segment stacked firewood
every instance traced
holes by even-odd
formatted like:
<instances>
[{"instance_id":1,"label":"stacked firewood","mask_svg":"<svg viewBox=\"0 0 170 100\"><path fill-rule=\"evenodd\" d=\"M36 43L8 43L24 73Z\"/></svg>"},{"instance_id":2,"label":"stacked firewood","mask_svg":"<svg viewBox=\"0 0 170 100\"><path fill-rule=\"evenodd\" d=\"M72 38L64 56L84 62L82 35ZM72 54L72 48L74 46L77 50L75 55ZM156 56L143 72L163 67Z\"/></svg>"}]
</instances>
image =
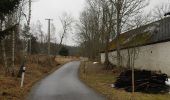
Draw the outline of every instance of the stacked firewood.
<instances>
[{"instance_id":1,"label":"stacked firewood","mask_svg":"<svg viewBox=\"0 0 170 100\"><path fill-rule=\"evenodd\" d=\"M139 92L152 93L159 93L168 92L169 90L169 86L166 85L165 82L166 81L168 80L168 76L165 74L158 73L144 70L140 71L142 70L135 70L134 73L134 78L135 82L134 80L135 86L135 92ZM117 79L117 81L115 83L115 87L118 88L122 88L129 92L133 91L132 90L132 72L131 70L127 70L127 71L122 72Z\"/></svg>"}]
</instances>

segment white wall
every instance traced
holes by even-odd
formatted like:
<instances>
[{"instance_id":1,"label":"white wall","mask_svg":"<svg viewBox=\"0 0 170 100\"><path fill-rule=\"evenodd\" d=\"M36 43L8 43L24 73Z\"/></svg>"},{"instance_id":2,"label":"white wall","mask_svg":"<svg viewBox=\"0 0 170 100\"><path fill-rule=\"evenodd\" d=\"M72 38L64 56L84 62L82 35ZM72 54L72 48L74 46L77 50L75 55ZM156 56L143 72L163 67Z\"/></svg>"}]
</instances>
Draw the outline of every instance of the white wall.
<instances>
[{"instance_id":1,"label":"white wall","mask_svg":"<svg viewBox=\"0 0 170 100\"><path fill-rule=\"evenodd\" d=\"M105 61L105 54L103 53L101 53L101 63L104 63Z\"/></svg>"},{"instance_id":2,"label":"white wall","mask_svg":"<svg viewBox=\"0 0 170 100\"><path fill-rule=\"evenodd\" d=\"M164 43L159 43L151 45L144 46L138 47L139 53L137 59L135 61L135 68L138 69L143 69L155 71L160 71L169 75L170 77L170 42L162 42ZM125 68L127 66L127 62L128 58L127 53L128 55L127 49L123 49L125 50L121 50L121 55L123 56L122 60L122 64ZM116 51L114 51L109 53L109 61L114 64L116 64ZM103 63L105 60L105 54L103 53L101 53L101 62Z\"/></svg>"}]
</instances>

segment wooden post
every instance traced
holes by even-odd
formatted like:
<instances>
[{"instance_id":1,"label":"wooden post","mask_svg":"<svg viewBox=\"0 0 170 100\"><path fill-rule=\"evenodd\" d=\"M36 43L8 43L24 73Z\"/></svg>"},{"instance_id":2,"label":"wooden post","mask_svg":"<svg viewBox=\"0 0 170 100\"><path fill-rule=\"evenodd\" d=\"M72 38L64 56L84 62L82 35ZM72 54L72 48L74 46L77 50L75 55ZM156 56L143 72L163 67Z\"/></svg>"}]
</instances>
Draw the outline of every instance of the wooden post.
<instances>
[{"instance_id":1,"label":"wooden post","mask_svg":"<svg viewBox=\"0 0 170 100\"><path fill-rule=\"evenodd\" d=\"M22 73L21 84L21 88L22 88L24 83L24 79L26 67L23 67Z\"/></svg>"}]
</instances>

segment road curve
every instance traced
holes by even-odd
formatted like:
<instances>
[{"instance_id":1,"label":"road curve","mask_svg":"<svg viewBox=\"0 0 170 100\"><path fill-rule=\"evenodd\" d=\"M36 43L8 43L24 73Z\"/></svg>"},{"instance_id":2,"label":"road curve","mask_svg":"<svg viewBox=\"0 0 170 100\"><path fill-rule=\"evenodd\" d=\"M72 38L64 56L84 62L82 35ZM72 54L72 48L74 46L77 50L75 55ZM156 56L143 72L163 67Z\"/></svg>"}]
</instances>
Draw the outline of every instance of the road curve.
<instances>
[{"instance_id":1,"label":"road curve","mask_svg":"<svg viewBox=\"0 0 170 100\"><path fill-rule=\"evenodd\" d=\"M28 96L27 100L105 100L105 98L99 94L98 94L88 87L82 83L79 79L78 74L78 70L80 63L79 61L75 61L68 63L64 65L59 69L39 82L33 87L29 95Z\"/></svg>"}]
</instances>

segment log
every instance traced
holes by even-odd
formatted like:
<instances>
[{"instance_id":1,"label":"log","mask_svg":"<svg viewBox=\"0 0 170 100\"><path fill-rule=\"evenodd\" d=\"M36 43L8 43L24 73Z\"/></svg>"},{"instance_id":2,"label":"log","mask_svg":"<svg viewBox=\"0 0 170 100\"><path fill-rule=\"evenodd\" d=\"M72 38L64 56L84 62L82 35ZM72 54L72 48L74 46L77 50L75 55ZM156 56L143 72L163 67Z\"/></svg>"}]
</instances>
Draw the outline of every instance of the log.
<instances>
[{"instance_id":1,"label":"log","mask_svg":"<svg viewBox=\"0 0 170 100\"><path fill-rule=\"evenodd\" d=\"M169 92L170 87L165 84L165 81L169 80L168 79L168 78L167 74L163 74L149 71L145 70L135 70L134 72L135 88L135 92L139 92L152 93L164 93ZM132 73L131 75L132 71L130 70L126 70L128 71L125 71L121 73L120 74L117 78L116 82L115 83L115 87L118 88L122 88L129 92L133 91L132 90Z\"/></svg>"}]
</instances>

